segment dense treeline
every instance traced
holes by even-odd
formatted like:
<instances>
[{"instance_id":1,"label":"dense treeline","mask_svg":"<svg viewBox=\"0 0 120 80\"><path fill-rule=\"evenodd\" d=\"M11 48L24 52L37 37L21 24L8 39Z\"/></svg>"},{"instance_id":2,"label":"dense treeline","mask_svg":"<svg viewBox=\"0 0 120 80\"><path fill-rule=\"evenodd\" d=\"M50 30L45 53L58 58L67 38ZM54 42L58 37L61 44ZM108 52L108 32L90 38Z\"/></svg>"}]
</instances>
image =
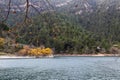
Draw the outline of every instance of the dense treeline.
<instances>
[{"instance_id":1,"label":"dense treeline","mask_svg":"<svg viewBox=\"0 0 120 80\"><path fill-rule=\"evenodd\" d=\"M94 32L95 34L101 36L103 40L104 39L108 39L106 40L110 43L109 44L119 43L120 41L120 35L119 37L120 29L120 17L119 19L120 15L120 10L117 10L115 6L110 6L108 10L104 10L100 8L97 9L92 12L94 13L87 14L87 13L81 16L77 16L79 17L78 22L82 24L82 28L83 26L86 30Z\"/></svg>"},{"instance_id":2,"label":"dense treeline","mask_svg":"<svg viewBox=\"0 0 120 80\"><path fill-rule=\"evenodd\" d=\"M81 15L77 15L62 13L55 13L49 12L43 13L34 17L30 20L28 20L26 24L18 24L13 27L12 26L8 32L4 29L7 29L8 31L8 28L6 24L2 24L0 25L5 27L1 27L1 32L0 36L3 37L9 37L13 39L17 42L21 43L26 44L37 46L43 45L47 47L54 48L57 53L61 53L59 52L66 53L95 53L100 51L104 52L108 51L113 44L119 44L120 40L119 33L120 33L120 29L119 24L120 26L119 20L120 22L119 15L120 12L116 10L114 11L115 13L113 14L111 9L107 11L103 11L100 9L101 10L96 10L92 13L89 14L87 13ZM98 47L101 50L97 50ZM9 20L12 19L11 17ZM5 32L5 30L6 31L6 35Z\"/></svg>"},{"instance_id":3,"label":"dense treeline","mask_svg":"<svg viewBox=\"0 0 120 80\"><path fill-rule=\"evenodd\" d=\"M54 48L58 54L59 52L66 53L95 53L98 46L100 46L104 49L108 49L108 47L110 47L106 39L103 39L97 35L93 33L82 28L80 24L76 22L75 16L71 15L62 14L58 13L44 13L44 14L37 16L33 18L33 22L30 23L32 24L26 25L22 25L22 27L18 25L16 30L13 31L16 36L16 41L20 43L29 44L37 46L44 45L48 47ZM15 31L17 32L14 32Z\"/></svg>"}]
</instances>

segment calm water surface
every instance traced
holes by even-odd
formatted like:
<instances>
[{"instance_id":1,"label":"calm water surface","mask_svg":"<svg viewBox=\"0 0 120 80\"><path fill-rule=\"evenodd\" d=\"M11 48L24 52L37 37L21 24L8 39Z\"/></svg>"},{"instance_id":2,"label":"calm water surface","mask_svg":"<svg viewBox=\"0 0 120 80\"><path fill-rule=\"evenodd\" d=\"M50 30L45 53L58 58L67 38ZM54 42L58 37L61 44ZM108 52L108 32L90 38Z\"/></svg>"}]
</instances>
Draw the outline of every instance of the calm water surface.
<instances>
[{"instance_id":1,"label":"calm water surface","mask_svg":"<svg viewBox=\"0 0 120 80\"><path fill-rule=\"evenodd\" d=\"M46 59L11 59L7 60L7 59L0 60L0 80L120 80L120 59L119 59L116 61L117 58L115 57L54 57L56 58Z\"/></svg>"}]
</instances>

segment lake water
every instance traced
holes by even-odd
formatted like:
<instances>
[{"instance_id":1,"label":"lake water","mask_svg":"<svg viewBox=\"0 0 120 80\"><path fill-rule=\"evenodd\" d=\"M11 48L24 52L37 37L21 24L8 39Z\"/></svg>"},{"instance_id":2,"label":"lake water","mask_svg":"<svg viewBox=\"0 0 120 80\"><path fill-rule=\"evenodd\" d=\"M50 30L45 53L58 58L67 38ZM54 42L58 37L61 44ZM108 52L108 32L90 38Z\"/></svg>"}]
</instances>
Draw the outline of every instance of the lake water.
<instances>
[{"instance_id":1,"label":"lake water","mask_svg":"<svg viewBox=\"0 0 120 80\"><path fill-rule=\"evenodd\" d=\"M7 59L1 59L0 62L0 80L120 80L120 59L116 57L54 57L56 58L42 59ZM117 62L116 60L117 58Z\"/></svg>"}]
</instances>

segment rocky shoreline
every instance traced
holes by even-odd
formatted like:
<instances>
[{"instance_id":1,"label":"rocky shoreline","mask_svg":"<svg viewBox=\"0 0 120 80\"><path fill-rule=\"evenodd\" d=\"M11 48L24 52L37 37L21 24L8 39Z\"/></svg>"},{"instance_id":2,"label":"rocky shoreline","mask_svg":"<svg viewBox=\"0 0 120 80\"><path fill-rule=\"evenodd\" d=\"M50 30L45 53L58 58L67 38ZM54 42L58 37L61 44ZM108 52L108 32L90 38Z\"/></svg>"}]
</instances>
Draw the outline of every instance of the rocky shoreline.
<instances>
[{"instance_id":1,"label":"rocky shoreline","mask_svg":"<svg viewBox=\"0 0 120 80\"><path fill-rule=\"evenodd\" d=\"M76 56L81 57L83 56L88 57L86 56L91 57L119 57L120 55L116 54L117 55L113 54L80 54L82 55L78 54L54 54L56 55L48 56L38 56L40 57L32 56L24 56L10 55L0 55L0 59L29 59L42 58L53 58L58 56L62 57L63 56L67 57L68 56L72 57Z\"/></svg>"},{"instance_id":2,"label":"rocky shoreline","mask_svg":"<svg viewBox=\"0 0 120 80\"><path fill-rule=\"evenodd\" d=\"M96 56L101 57L108 56L109 58L109 56L113 57L114 56L119 57L120 55L120 54L110 54L104 53L106 54L99 53L97 54L57 54L54 56L79 56L77 57L82 56L92 56L90 57L94 56L98 57Z\"/></svg>"},{"instance_id":3,"label":"rocky shoreline","mask_svg":"<svg viewBox=\"0 0 120 80\"><path fill-rule=\"evenodd\" d=\"M53 55L49 56L36 56L38 57L34 56L20 56L12 54L1 52L0 53L0 59L28 59L41 58L50 58L55 57Z\"/></svg>"},{"instance_id":4,"label":"rocky shoreline","mask_svg":"<svg viewBox=\"0 0 120 80\"><path fill-rule=\"evenodd\" d=\"M0 59L30 59L43 58L53 58L53 56L47 56L41 57L43 56L38 57L34 56L14 56L16 55L12 56L4 55L2 56L0 56Z\"/></svg>"}]
</instances>

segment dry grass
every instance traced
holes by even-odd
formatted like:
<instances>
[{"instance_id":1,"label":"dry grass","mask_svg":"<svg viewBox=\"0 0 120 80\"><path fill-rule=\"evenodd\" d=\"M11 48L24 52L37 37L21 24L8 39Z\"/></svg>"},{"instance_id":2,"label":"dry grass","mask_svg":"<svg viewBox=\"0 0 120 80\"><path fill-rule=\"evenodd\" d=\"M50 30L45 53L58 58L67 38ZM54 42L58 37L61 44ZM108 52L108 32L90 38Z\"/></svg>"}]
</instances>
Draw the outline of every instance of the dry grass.
<instances>
[{"instance_id":1,"label":"dry grass","mask_svg":"<svg viewBox=\"0 0 120 80\"><path fill-rule=\"evenodd\" d=\"M0 55L7 55L7 53L1 52L0 51Z\"/></svg>"}]
</instances>

